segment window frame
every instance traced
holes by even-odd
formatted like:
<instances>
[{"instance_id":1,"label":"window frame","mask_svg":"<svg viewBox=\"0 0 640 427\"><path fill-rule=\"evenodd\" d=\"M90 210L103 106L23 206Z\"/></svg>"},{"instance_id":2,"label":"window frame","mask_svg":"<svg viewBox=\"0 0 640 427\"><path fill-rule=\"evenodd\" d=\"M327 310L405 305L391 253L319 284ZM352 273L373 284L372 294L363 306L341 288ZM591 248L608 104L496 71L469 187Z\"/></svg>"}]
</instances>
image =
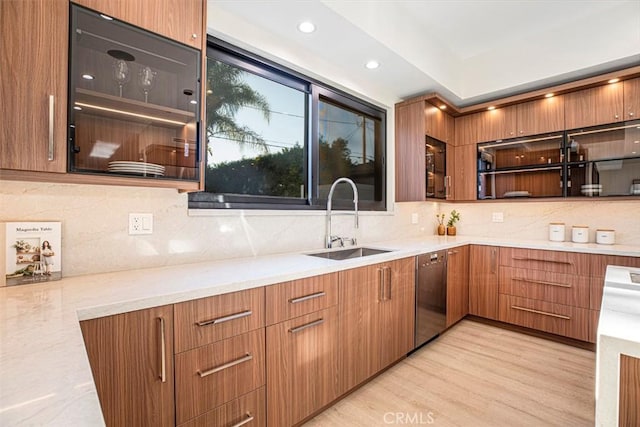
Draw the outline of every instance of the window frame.
<instances>
[{"instance_id":1,"label":"window frame","mask_svg":"<svg viewBox=\"0 0 640 427\"><path fill-rule=\"evenodd\" d=\"M218 210L235 209L266 210L326 210L327 199L319 198L319 102L322 97L333 103L380 121L381 151L381 163L375 167L376 176L381 182L381 201L359 200L359 210L387 212L387 114L385 110L359 98L250 52L208 34L206 59L212 58L243 69L262 77L306 93L306 110L304 151L305 158L304 167L306 198L290 198L286 197L214 193L203 191L189 194L188 209L214 209ZM336 199L332 202L335 209L352 209L353 202ZM206 173L208 151L206 147L208 140L204 123L203 152L204 157L203 177Z\"/></svg>"}]
</instances>

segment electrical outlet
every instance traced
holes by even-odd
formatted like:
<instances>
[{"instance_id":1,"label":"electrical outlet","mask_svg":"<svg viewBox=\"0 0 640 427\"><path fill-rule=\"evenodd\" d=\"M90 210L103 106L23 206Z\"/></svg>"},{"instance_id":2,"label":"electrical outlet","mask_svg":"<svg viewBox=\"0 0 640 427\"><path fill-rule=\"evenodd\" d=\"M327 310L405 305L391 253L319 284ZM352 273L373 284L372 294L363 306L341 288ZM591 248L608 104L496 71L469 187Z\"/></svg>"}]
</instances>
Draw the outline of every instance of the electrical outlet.
<instances>
[{"instance_id":1,"label":"electrical outlet","mask_svg":"<svg viewBox=\"0 0 640 427\"><path fill-rule=\"evenodd\" d=\"M411 223L414 224L418 224L419 220L419 216L418 213L412 213L411 216Z\"/></svg>"},{"instance_id":2,"label":"electrical outlet","mask_svg":"<svg viewBox=\"0 0 640 427\"><path fill-rule=\"evenodd\" d=\"M493 212L492 215L492 222L496 223L500 223L504 222L504 216L503 212Z\"/></svg>"},{"instance_id":3,"label":"electrical outlet","mask_svg":"<svg viewBox=\"0 0 640 427\"><path fill-rule=\"evenodd\" d=\"M153 214L149 213L129 213L129 235L152 234L153 230Z\"/></svg>"}]
</instances>

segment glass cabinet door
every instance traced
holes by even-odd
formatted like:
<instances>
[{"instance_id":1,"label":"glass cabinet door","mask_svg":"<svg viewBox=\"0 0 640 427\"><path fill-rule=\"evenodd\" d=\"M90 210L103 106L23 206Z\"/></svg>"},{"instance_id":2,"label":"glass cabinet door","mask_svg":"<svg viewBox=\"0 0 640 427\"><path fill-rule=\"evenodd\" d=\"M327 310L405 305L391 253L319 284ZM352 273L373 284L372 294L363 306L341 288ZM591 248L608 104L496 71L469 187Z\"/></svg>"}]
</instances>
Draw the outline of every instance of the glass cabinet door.
<instances>
[{"instance_id":1,"label":"glass cabinet door","mask_svg":"<svg viewBox=\"0 0 640 427\"><path fill-rule=\"evenodd\" d=\"M478 144L478 199L492 199L522 197L558 197L563 195L563 134L535 138L510 140L502 142Z\"/></svg>"},{"instance_id":2,"label":"glass cabinet door","mask_svg":"<svg viewBox=\"0 0 640 427\"><path fill-rule=\"evenodd\" d=\"M447 194L445 182L446 176L446 143L427 136L425 144L425 152L426 156L425 160L426 172L426 198L446 199Z\"/></svg>"},{"instance_id":3,"label":"glass cabinet door","mask_svg":"<svg viewBox=\"0 0 640 427\"><path fill-rule=\"evenodd\" d=\"M640 196L640 121L635 121L616 126L596 128L568 134L567 139L566 154L568 162L567 181L567 195L578 197L621 196Z\"/></svg>"},{"instance_id":4,"label":"glass cabinet door","mask_svg":"<svg viewBox=\"0 0 640 427\"><path fill-rule=\"evenodd\" d=\"M69 167L72 172L96 173L157 179L181 179L198 181L199 176L200 54L197 50L81 7L72 4L71 15L69 86Z\"/></svg>"}]
</instances>

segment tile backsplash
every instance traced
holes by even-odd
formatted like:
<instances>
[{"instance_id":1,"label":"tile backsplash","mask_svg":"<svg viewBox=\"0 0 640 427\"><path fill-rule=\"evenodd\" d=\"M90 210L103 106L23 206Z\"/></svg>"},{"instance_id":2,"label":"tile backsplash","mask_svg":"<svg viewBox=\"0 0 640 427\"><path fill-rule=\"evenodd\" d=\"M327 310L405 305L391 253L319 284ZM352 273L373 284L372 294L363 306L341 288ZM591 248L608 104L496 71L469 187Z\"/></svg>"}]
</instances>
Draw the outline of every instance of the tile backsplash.
<instances>
[{"instance_id":1,"label":"tile backsplash","mask_svg":"<svg viewBox=\"0 0 640 427\"><path fill-rule=\"evenodd\" d=\"M60 220L63 224L63 271L68 276L268 254L321 249L324 245L325 218L322 212L296 214L291 212L263 214L247 211L228 212L211 216L188 216L187 195L168 189L0 181L0 221L29 220ZM612 228L616 230L616 244L640 245L640 201L588 201L581 202L554 201L550 202L468 203L396 203L392 213L365 213L361 216L360 229L356 232L359 242L364 244L384 240L432 235L436 225L435 213L441 211L447 214L454 208L461 213L458 235L502 237L520 237L524 239L548 239L548 222L565 222L569 233L571 225L588 225L594 242L595 228ZM154 214L154 232L150 235L128 235L128 215L133 212ZM333 222L334 234L349 236L354 234L352 216L336 216ZM504 223L492 223L492 212L503 212ZM418 224L411 224L412 213L418 213Z\"/></svg>"}]
</instances>

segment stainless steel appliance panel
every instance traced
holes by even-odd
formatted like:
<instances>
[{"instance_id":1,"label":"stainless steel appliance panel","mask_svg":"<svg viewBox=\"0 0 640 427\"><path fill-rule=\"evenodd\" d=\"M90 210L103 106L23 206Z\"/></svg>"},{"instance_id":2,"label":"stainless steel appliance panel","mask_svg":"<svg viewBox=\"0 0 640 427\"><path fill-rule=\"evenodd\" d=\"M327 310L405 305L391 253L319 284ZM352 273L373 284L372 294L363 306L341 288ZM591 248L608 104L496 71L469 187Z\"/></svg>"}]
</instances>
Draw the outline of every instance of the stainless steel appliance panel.
<instances>
[{"instance_id":1,"label":"stainless steel appliance panel","mask_svg":"<svg viewBox=\"0 0 640 427\"><path fill-rule=\"evenodd\" d=\"M421 346L435 337L446 328L446 280L447 250L425 254L417 257L416 284L416 301L415 348Z\"/></svg>"}]
</instances>

